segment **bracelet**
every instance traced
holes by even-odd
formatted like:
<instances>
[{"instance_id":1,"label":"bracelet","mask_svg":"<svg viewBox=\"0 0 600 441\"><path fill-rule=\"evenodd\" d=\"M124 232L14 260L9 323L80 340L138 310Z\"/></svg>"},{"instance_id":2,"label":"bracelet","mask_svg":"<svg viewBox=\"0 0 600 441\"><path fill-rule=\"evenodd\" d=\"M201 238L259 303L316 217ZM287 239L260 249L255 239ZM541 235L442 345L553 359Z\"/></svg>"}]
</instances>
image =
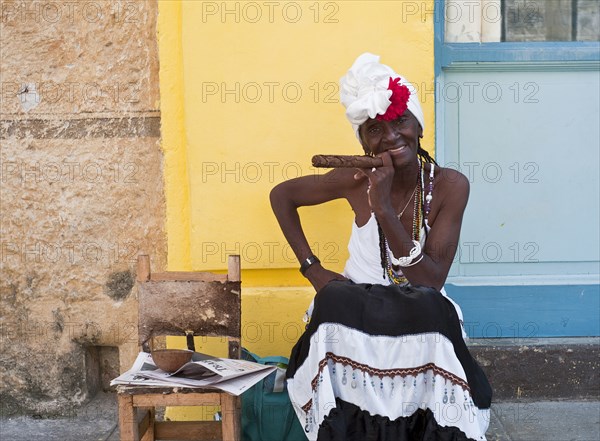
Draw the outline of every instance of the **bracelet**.
<instances>
[{"instance_id":1,"label":"bracelet","mask_svg":"<svg viewBox=\"0 0 600 441\"><path fill-rule=\"evenodd\" d=\"M302 262L299 270L304 277L306 275L305 274L309 267L316 263L320 263L320 261L317 256L313 255L309 256L307 259Z\"/></svg>"},{"instance_id":2,"label":"bracelet","mask_svg":"<svg viewBox=\"0 0 600 441\"><path fill-rule=\"evenodd\" d=\"M390 249L390 258L392 265L396 266L405 267L411 266L414 259L418 257L421 253L421 246L419 242L415 240L413 240L414 247L409 251L409 256L403 257L396 259Z\"/></svg>"},{"instance_id":3,"label":"bracelet","mask_svg":"<svg viewBox=\"0 0 600 441\"><path fill-rule=\"evenodd\" d=\"M421 254L419 258L415 261L409 264L410 265L406 265L403 267L408 267L413 266L419 263L423 260L424 256L424 254Z\"/></svg>"}]
</instances>

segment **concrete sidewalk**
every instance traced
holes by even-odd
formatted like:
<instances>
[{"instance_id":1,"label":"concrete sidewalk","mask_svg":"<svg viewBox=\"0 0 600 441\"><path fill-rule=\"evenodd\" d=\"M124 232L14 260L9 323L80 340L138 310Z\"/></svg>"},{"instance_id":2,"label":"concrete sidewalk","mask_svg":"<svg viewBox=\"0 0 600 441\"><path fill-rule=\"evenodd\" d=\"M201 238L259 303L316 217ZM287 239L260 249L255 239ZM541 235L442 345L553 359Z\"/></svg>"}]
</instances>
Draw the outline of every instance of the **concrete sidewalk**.
<instances>
[{"instance_id":1,"label":"concrete sidewalk","mask_svg":"<svg viewBox=\"0 0 600 441\"><path fill-rule=\"evenodd\" d=\"M509 402L493 403L490 426L487 435L488 441L600 441L600 401L536 401L532 402ZM72 415L51 419L37 419L28 417L0 418L0 441L118 441L116 394L99 394L96 398Z\"/></svg>"}]
</instances>

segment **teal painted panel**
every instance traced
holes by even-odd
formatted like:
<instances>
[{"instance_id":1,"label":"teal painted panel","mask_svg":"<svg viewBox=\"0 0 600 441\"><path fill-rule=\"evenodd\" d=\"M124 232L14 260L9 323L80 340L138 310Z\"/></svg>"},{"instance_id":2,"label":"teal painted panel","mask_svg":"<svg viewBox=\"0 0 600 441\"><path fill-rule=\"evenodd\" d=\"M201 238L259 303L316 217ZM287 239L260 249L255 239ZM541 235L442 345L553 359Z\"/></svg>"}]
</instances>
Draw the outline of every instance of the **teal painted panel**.
<instances>
[{"instance_id":1,"label":"teal painted panel","mask_svg":"<svg viewBox=\"0 0 600 441\"><path fill-rule=\"evenodd\" d=\"M441 126L443 138L438 140L439 157L443 165L460 170L471 182L471 195L463 223L459 252L451 272L451 276L492 276L547 275L555 277L577 274L597 274L600 257L600 181L598 167L600 163L600 72L596 70L529 71L524 67L512 71L499 67L496 73L488 67L480 72L475 66L471 72L466 69L444 72L438 91L438 110L443 119Z\"/></svg>"},{"instance_id":2,"label":"teal painted panel","mask_svg":"<svg viewBox=\"0 0 600 441\"><path fill-rule=\"evenodd\" d=\"M598 285L536 286L460 286L447 284L445 288L449 296L459 304L463 312L466 333L472 338L530 338L600 336L600 289Z\"/></svg>"}]
</instances>

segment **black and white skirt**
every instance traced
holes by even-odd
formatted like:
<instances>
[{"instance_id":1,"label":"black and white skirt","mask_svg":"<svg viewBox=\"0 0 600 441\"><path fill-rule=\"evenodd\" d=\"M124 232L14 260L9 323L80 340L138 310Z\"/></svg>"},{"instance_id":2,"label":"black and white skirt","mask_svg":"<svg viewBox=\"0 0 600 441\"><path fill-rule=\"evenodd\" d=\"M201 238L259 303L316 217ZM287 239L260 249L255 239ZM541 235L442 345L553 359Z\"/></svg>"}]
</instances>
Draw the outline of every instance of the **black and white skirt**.
<instances>
[{"instance_id":1,"label":"black and white skirt","mask_svg":"<svg viewBox=\"0 0 600 441\"><path fill-rule=\"evenodd\" d=\"M336 281L330 283L316 294L312 316L305 332L293 348L287 373L289 395L309 440L363 441L368 440L390 441L409 440L484 440L488 425L492 391L485 375L470 354L463 338L462 327L455 308L447 297L432 288L375 285Z\"/></svg>"}]
</instances>

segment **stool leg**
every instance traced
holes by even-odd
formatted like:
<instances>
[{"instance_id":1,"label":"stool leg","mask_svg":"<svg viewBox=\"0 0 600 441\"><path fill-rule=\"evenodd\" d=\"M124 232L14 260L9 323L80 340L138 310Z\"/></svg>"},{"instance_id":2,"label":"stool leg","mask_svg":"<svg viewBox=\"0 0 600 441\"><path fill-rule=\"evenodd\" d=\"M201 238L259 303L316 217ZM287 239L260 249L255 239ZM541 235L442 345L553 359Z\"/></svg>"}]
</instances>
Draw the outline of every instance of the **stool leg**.
<instances>
[{"instance_id":1,"label":"stool leg","mask_svg":"<svg viewBox=\"0 0 600 441\"><path fill-rule=\"evenodd\" d=\"M137 421L135 411L133 404L132 396L125 394L118 394L119 421L120 441L136 441L137 437Z\"/></svg>"},{"instance_id":2,"label":"stool leg","mask_svg":"<svg viewBox=\"0 0 600 441\"><path fill-rule=\"evenodd\" d=\"M141 441L155 441L155 408L150 408L144 409L145 412L147 412L147 418L148 418L146 431L141 438Z\"/></svg>"},{"instance_id":3,"label":"stool leg","mask_svg":"<svg viewBox=\"0 0 600 441\"><path fill-rule=\"evenodd\" d=\"M222 437L223 441L240 441L240 420L241 416L240 409L240 402L239 397L224 393L221 396L222 424Z\"/></svg>"}]
</instances>

